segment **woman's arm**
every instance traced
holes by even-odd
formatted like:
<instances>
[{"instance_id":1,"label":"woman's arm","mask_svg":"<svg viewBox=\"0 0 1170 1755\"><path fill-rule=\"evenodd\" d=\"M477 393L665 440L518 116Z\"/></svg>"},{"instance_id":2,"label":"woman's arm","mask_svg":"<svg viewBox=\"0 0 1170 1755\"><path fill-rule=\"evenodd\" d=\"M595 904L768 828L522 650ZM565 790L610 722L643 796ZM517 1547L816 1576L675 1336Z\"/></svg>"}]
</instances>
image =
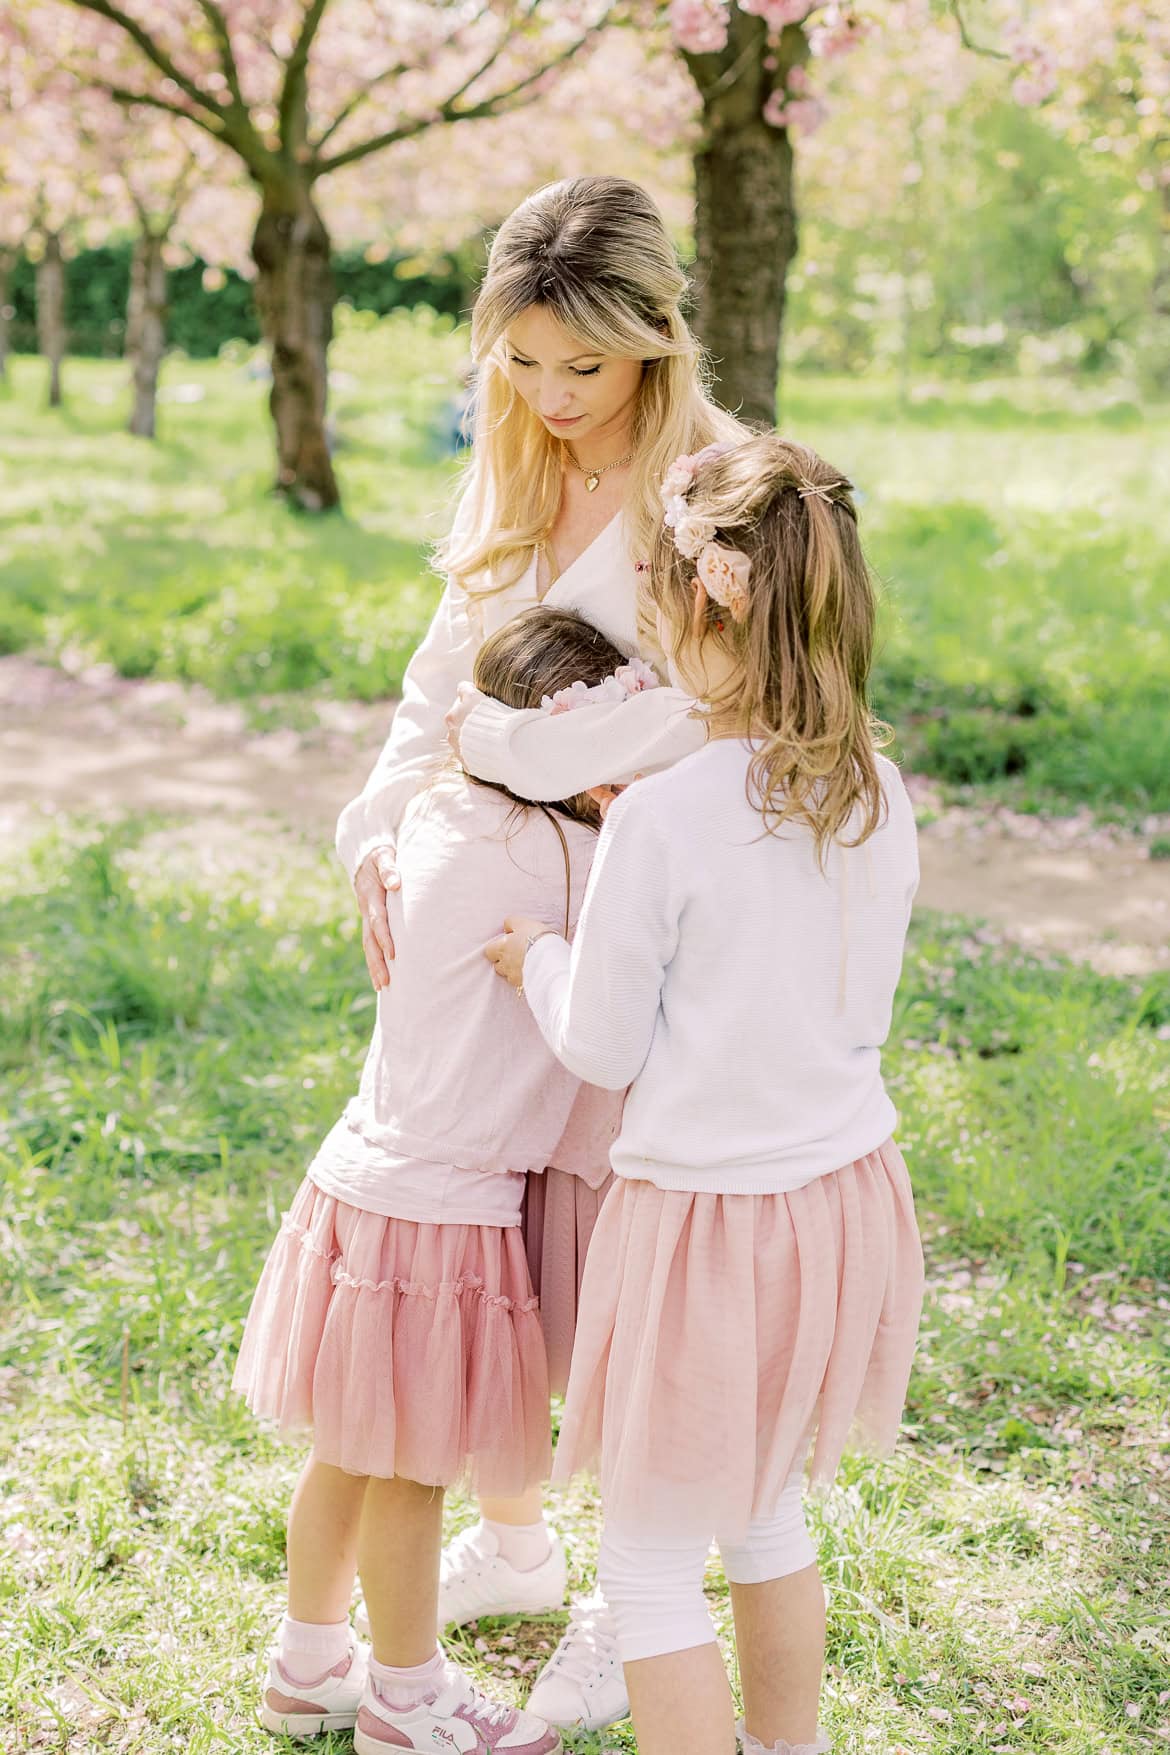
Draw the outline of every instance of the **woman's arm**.
<instances>
[{"instance_id":1,"label":"woman's arm","mask_svg":"<svg viewBox=\"0 0 1170 1755\"><path fill-rule=\"evenodd\" d=\"M566 1067L588 1083L621 1091L638 1076L649 1052L658 1016L665 972L676 951L680 910L669 853L644 786L639 785L618 799L607 814L572 949L560 935L546 932L525 948L536 922L508 922L521 930L486 947L486 953L506 979L522 978L523 993L549 1046Z\"/></svg>"},{"instance_id":2,"label":"woman's arm","mask_svg":"<svg viewBox=\"0 0 1170 1755\"><path fill-rule=\"evenodd\" d=\"M370 853L394 844L401 815L408 801L442 764L448 753L444 717L460 682L471 675L480 642L471 625L465 592L449 580L426 636L414 654L405 672L402 697L386 742L363 789L341 812L335 836L337 852L352 879Z\"/></svg>"},{"instance_id":3,"label":"woman's arm","mask_svg":"<svg viewBox=\"0 0 1170 1755\"><path fill-rule=\"evenodd\" d=\"M560 715L539 710L514 710L479 694L459 730L459 749L464 766L478 778L502 784L519 797L540 801L565 799L602 783L625 784L637 776L665 769L702 746L707 736L703 722L690 716L696 703L682 691L661 686L635 695L617 704L589 704Z\"/></svg>"}]
</instances>

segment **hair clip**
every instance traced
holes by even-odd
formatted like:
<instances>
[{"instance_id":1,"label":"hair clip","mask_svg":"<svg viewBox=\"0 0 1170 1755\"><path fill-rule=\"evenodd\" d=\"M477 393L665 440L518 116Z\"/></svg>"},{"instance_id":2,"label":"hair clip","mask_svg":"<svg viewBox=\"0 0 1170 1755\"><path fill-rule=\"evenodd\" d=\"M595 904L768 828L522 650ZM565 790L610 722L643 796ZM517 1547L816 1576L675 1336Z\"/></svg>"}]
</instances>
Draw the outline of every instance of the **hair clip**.
<instances>
[{"instance_id":1,"label":"hair clip","mask_svg":"<svg viewBox=\"0 0 1170 1755\"><path fill-rule=\"evenodd\" d=\"M729 610L734 622L742 622L748 613L749 601L748 585L752 566L750 557L743 552L709 541L699 554L697 564L697 578L704 587L710 600Z\"/></svg>"},{"instance_id":2,"label":"hair clip","mask_svg":"<svg viewBox=\"0 0 1170 1755\"><path fill-rule=\"evenodd\" d=\"M811 496L819 498L828 503L832 503L831 496L833 490L847 486L846 482L842 479L826 484L816 484L809 481L805 478L799 478L801 483L797 490L799 497L804 500Z\"/></svg>"}]
</instances>

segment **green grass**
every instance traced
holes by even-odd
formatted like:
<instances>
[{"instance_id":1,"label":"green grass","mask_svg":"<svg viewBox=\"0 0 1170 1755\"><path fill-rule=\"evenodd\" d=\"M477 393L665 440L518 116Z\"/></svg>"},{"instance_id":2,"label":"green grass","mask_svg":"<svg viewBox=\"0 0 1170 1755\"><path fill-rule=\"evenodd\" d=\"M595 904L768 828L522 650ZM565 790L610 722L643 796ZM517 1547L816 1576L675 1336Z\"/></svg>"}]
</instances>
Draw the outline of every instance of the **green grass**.
<instances>
[{"instance_id":1,"label":"green grass","mask_svg":"<svg viewBox=\"0 0 1170 1755\"><path fill-rule=\"evenodd\" d=\"M41 362L16 359L13 394L0 406L0 649L106 660L126 674L182 677L230 697L309 689L369 699L393 692L437 597L437 582L424 570L423 545L440 532L456 466L436 453L435 420L466 350L465 334L427 316L401 313L379 325L346 321L333 351L333 407L347 515L312 521L265 497L272 471L263 386L236 362L167 364L165 386L203 399L163 404L161 440L152 447L123 434L125 371L115 363L69 361L67 409L45 411ZM873 697L915 768L1027 809L1091 808L1123 821L1170 809L1170 546L1162 514L1170 488L1170 411L1109 401L1096 391L1017 384L949 387L900 404L891 384L799 376L785 385L784 424L850 472L864 494L863 523L886 595Z\"/></svg>"},{"instance_id":2,"label":"green grass","mask_svg":"<svg viewBox=\"0 0 1170 1755\"><path fill-rule=\"evenodd\" d=\"M0 1076L14 1094L0 1122L0 1720L15 1751L250 1751L275 1747L251 1719L259 1660L282 1601L284 1512L301 1453L260 1432L227 1390L244 1309L280 1212L355 1079L372 1019L350 896L330 858L291 839L147 821L103 831L76 827L12 854L0 872L0 961L6 969ZM930 1290L901 1449L889 1464L850 1460L837 1490L810 1513L831 1598L825 1715L840 1755L979 1755L988 1750L1083 1755L1164 1749L1170 1726L1165 1555L1170 1444L1166 1362L1170 1228L1165 1168L1170 1118L1170 990L1019 955L987 931L927 918L915 928L888 1061L928 1242ZM463 1658L506 1690L522 1692L560 1626L486 1621L455 1642ZM590 1487L555 1501L578 1585L592 1577L599 1520ZM727 1588L713 1563L708 1592L720 1629L729 1631ZM579 1749L633 1750L628 1725Z\"/></svg>"}]
</instances>

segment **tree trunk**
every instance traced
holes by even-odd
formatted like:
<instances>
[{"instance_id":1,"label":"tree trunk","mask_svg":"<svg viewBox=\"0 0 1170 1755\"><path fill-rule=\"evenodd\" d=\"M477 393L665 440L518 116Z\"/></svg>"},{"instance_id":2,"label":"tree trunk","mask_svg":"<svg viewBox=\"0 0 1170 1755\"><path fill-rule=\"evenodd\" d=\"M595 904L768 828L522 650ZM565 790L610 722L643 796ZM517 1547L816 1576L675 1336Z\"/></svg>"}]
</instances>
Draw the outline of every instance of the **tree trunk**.
<instances>
[{"instance_id":1,"label":"tree trunk","mask_svg":"<svg viewBox=\"0 0 1170 1755\"><path fill-rule=\"evenodd\" d=\"M57 232L47 232L44 238L44 251L36 269L37 329L39 350L48 359L50 371L49 407L60 407L62 402L61 368L66 342L65 319L65 281L60 236Z\"/></svg>"},{"instance_id":2,"label":"tree trunk","mask_svg":"<svg viewBox=\"0 0 1170 1755\"><path fill-rule=\"evenodd\" d=\"M163 257L164 238L143 230L134 240L127 317L125 353L131 364L134 401L129 427L130 434L153 439L156 429L156 400L159 371L166 343L167 273Z\"/></svg>"},{"instance_id":3,"label":"tree trunk","mask_svg":"<svg viewBox=\"0 0 1170 1755\"><path fill-rule=\"evenodd\" d=\"M317 511L339 505L339 494L326 440L327 352L331 338L335 288L331 268L329 235L306 184L263 188L261 210L251 250L258 272L256 299L262 329L270 351L272 378L270 408L275 426L278 461L277 489L306 510Z\"/></svg>"},{"instance_id":4,"label":"tree trunk","mask_svg":"<svg viewBox=\"0 0 1170 1755\"><path fill-rule=\"evenodd\" d=\"M0 384L6 384L8 377L7 364L9 349L12 309L8 300L8 290L9 278L16 261L16 251L8 247L0 247Z\"/></svg>"},{"instance_id":5,"label":"tree trunk","mask_svg":"<svg viewBox=\"0 0 1170 1755\"><path fill-rule=\"evenodd\" d=\"M769 125L762 117L767 98L784 84L789 68L808 57L804 34L793 26L785 30L778 46L770 46L765 21L732 5L728 46L719 54L685 56L703 101L704 136L694 158L696 201L696 313L698 334L714 358L719 401L746 420L774 426L787 273L797 248L793 150L788 129Z\"/></svg>"}]
</instances>

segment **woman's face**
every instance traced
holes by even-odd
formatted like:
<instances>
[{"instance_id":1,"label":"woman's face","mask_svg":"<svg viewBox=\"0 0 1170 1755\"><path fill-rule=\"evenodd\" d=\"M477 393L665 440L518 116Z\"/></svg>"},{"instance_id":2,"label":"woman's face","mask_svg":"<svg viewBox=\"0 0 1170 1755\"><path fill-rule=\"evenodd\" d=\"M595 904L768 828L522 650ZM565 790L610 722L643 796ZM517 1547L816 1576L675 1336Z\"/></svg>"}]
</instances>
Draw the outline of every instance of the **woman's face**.
<instances>
[{"instance_id":1,"label":"woman's face","mask_svg":"<svg viewBox=\"0 0 1170 1755\"><path fill-rule=\"evenodd\" d=\"M644 369L642 360L598 354L560 325L543 306L532 305L511 323L504 337L509 377L515 389L552 434L571 442L624 435L630 426Z\"/></svg>"}]
</instances>

